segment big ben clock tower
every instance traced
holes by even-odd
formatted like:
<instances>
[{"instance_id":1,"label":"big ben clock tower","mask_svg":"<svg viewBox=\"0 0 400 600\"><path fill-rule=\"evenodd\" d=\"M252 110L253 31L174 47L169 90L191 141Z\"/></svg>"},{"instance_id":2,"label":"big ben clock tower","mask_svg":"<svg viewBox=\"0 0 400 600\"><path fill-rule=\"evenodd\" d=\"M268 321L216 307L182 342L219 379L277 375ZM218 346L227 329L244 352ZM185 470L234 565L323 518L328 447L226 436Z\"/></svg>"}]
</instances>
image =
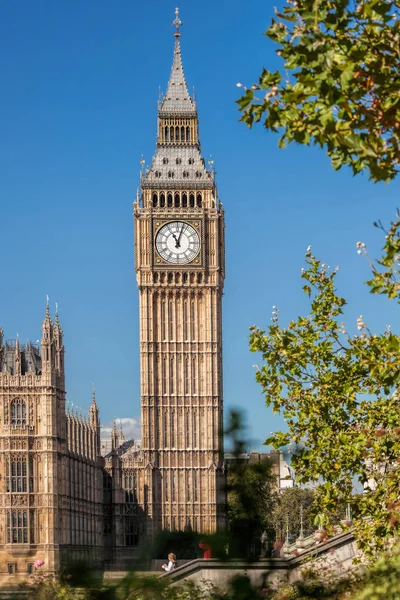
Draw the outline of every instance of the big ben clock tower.
<instances>
[{"instance_id":1,"label":"big ben clock tower","mask_svg":"<svg viewBox=\"0 0 400 600\"><path fill-rule=\"evenodd\" d=\"M198 116L195 100L189 94L183 70L180 43L180 22L177 8L175 22L175 43L172 69L166 93L159 103L157 146L150 168L142 173L140 198L134 203L135 263L140 299L140 340L143 484L146 491L143 497L143 509L153 533L159 529L182 530L188 527L203 533L212 532L223 524L225 510L222 433L223 420L222 359L222 297L225 273L224 256L224 213L218 200L213 168L207 169L200 151Z\"/></svg>"}]
</instances>

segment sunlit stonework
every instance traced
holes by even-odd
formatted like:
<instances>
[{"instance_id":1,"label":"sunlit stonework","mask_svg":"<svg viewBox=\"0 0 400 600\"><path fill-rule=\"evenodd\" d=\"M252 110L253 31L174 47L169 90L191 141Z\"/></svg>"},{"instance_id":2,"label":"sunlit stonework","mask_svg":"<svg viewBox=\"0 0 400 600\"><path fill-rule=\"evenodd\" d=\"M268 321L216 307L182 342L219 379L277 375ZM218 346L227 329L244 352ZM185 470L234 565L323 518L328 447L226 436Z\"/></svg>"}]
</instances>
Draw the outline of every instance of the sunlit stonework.
<instances>
[{"instance_id":1,"label":"sunlit stonework","mask_svg":"<svg viewBox=\"0 0 400 600\"><path fill-rule=\"evenodd\" d=\"M189 94L183 70L180 45L180 19L176 12L173 66L166 93L159 103L157 148L150 167L142 172L140 192L134 205L135 266L140 298L140 368L142 441L126 440L114 424L109 453L101 457L99 413L94 394L87 417L66 405L63 334L57 314L53 323L47 305L41 343L21 345L18 340L3 342L3 333L0 329L0 584L25 577L40 563L42 572L53 572L70 559L82 558L98 566L121 568L132 567L140 542L149 542L160 529L212 532L224 524L225 503L222 434L223 407L222 394L222 326L221 307L225 272L224 257L224 213L218 200L212 160L207 168L200 152L197 104Z\"/></svg>"}]
</instances>

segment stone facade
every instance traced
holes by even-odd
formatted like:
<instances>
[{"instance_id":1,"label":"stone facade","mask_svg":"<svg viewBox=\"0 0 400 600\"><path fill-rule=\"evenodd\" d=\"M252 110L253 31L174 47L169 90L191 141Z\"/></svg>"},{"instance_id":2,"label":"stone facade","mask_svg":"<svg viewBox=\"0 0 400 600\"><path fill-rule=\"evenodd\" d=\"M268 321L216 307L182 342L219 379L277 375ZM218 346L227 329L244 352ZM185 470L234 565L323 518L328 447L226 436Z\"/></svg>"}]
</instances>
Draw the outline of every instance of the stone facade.
<instances>
[{"instance_id":1,"label":"stone facade","mask_svg":"<svg viewBox=\"0 0 400 600\"><path fill-rule=\"evenodd\" d=\"M212 162L206 167L200 151L198 115L195 101L189 94L183 71L180 46L179 18L176 14L174 58L167 90L159 105L157 147L151 166L142 173L141 190L134 205L134 234L135 264L140 300L140 338L142 443L126 440L114 425L109 452L101 456L99 413L94 394L87 418L66 409L63 335L57 314L53 323L47 306L40 347L29 343L22 346L18 340L4 342L0 331L0 584L11 576L24 577L36 561L43 561L42 570L51 573L71 558L83 558L99 566L131 566L139 545L152 539L160 529L181 530L188 528L204 533L213 532L224 525L225 496L222 430L223 423L222 376L222 297L225 273L224 242L224 212L218 199Z\"/></svg>"},{"instance_id":2,"label":"stone facade","mask_svg":"<svg viewBox=\"0 0 400 600\"><path fill-rule=\"evenodd\" d=\"M62 330L57 316L53 324L47 307L42 329L41 352L38 345L27 343L23 345L17 340L3 342L3 331L0 329L0 585L14 575L22 577L31 572L36 561L43 561L46 572L53 572L58 569L62 555L101 558L103 543L103 460L100 455L100 426L98 410L94 396L87 418L66 411L65 402L64 351Z\"/></svg>"},{"instance_id":3,"label":"stone facade","mask_svg":"<svg viewBox=\"0 0 400 600\"><path fill-rule=\"evenodd\" d=\"M142 171L140 192L134 205L135 263L140 301L140 345L142 437L140 450L121 444L116 427L113 434L113 450L106 458L106 470L112 483L114 544L119 563L129 540L153 537L159 529L182 530L189 528L204 533L212 532L224 525L225 501L222 430L223 423L222 374L222 298L225 273L224 237L224 212L218 199L212 162L207 170L200 151L198 115L195 101L189 94L183 70L180 45L179 21L177 17L173 64L166 94L159 102L156 153L149 168Z\"/></svg>"}]
</instances>

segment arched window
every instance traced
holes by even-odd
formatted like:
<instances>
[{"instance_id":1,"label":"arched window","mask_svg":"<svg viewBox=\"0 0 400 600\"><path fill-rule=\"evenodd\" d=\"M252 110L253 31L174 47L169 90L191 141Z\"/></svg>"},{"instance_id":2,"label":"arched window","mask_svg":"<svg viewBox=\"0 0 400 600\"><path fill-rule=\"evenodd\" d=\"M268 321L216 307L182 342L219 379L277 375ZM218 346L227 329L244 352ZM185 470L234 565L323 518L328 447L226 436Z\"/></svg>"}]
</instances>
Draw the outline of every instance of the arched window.
<instances>
[{"instance_id":1,"label":"arched window","mask_svg":"<svg viewBox=\"0 0 400 600\"><path fill-rule=\"evenodd\" d=\"M201 178L202 177L202 173L200 171L196 171L195 175L196 175L197 178Z\"/></svg>"},{"instance_id":2,"label":"arched window","mask_svg":"<svg viewBox=\"0 0 400 600\"><path fill-rule=\"evenodd\" d=\"M176 141L179 141L180 137L180 133L178 125L177 127L176 125L175 132Z\"/></svg>"},{"instance_id":3,"label":"arched window","mask_svg":"<svg viewBox=\"0 0 400 600\"><path fill-rule=\"evenodd\" d=\"M177 159L176 157L176 164L179 164L177 165L181 164L182 160L182 159L178 157Z\"/></svg>"},{"instance_id":4,"label":"arched window","mask_svg":"<svg viewBox=\"0 0 400 600\"><path fill-rule=\"evenodd\" d=\"M189 158L188 162L190 165L194 164L194 158Z\"/></svg>"},{"instance_id":5,"label":"arched window","mask_svg":"<svg viewBox=\"0 0 400 600\"><path fill-rule=\"evenodd\" d=\"M182 199L182 207L187 207L187 194L183 194Z\"/></svg>"},{"instance_id":6,"label":"arched window","mask_svg":"<svg viewBox=\"0 0 400 600\"><path fill-rule=\"evenodd\" d=\"M168 143L169 139L169 128L167 125L165 128L165 139Z\"/></svg>"},{"instance_id":7,"label":"arched window","mask_svg":"<svg viewBox=\"0 0 400 600\"><path fill-rule=\"evenodd\" d=\"M34 488L33 459L32 455L28 458L25 456L13 456L8 460L6 462L6 491L13 493L23 493L28 491L33 494Z\"/></svg>"},{"instance_id":8,"label":"arched window","mask_svg":"<svg viewBox=\"0 0 400 600\"><path fill-rule=\"evenodd\" d=\"M172 194L170 193L168 193L167 198L167 203L168 207L172 207Z\"/></svg>"},{"instance_id":9,"label":"arched window","mask_svg":"<svg viewBox=\"0 0 400 600\"><path fill-rule=\"evenodd\" d=\"M181 128L181 141L185 141L185 128L183 125Z\"/></svg>"},{"instance_id":10,"label":"arched window","mask_svg":"<svg viewBox=\"0 0 400 600\"><path fill-rule=\"evenodd\" d=\"M173 142L174 142L174 129L175 128L171 127L170 132L170 141Z\"/></svg>"},{"instance_id":11,"label":"arched window","mask_svg":"<svg viewBox=\"0 0 400 600\"><path fill-rule=\"evenodd\" d=\"M175 207L179 207L180 205L180 196L178 192L175 193L175 199L174 197L175 203Z\"/></svg>"},{"instance_id":12,"label":"arched window","mask_svg":"<svg viewBox=\"0 0 400 600\"><path fill-rule=\"evenodd\" d=\"M173 171L169 171L168 174L168 178L174 178L174 173Z\"/></svg>"},{"instance_id":13,"label":"arched window","mask_svg":"<svg viewBox=\"0 0 400 600\"><path fill-rule=\"evenodd\" d=\"M186 128L186 141L190 141L190 128L188 125Z\"/></svg>"},{"instance_id":14,"label":"arched window","mask_svg":"<svg viewBox=\"0 0 400 600\"><path fill-rule=\"evenodd\" d=\"M162 192L160 195L160 207L165 207L165 194Z\"/></svg>"},{"instance_id":15,"label":"arched window","mask_svg":"<svg viewBox=\"0 0 400 600\"><path fill-rule=\"evenodd\" d=\"M155 176L156 178L160 178L161 176L161 172L159 171L155 171Z\"/></svg>"},{"instance_id":16,"label":"arched window","mask_svg":"<svg viewBox=\"0 0 400 600\"><path fill-rule=\"evenodd\" d=\"M201 208L202 206L202 195L203 194L199 193L197 195L197 207Z\"/></svg>"},{"instance_id":17,"label":"arched window","mask_svg":"<svg viewBox=\"0 0 400 600\"><path fill-rule=\"evenodd\" d=\"M194 200L194 196L192 193L190 196L190 207L193 208L194 208L195 204Z\"/></svg>"},{"instance_id":18,"label":"arched window","mask_svg":"<svg viewBox=\"0 0 400 600\"><path fill-rule=\"evenodd\" d=\"M26 425L26 402L21 399L14 399L11 403L11 425L15 427L22 427Z\"/></svg>"},{"instance_id":19,"label":"arched window","mask_svg":"<svg viewBox=\"0 0 400 600\"><path fill-rule=\"evenodd\" d=\"M163 158L163 164L168 164L168 158Z\"/></svg>"},{"instance_id":20,"label":"arched window","mask_svg":"<svg viewBox=\"0 0 400 600\"><path fill-rule=\"evenodd\" d=\"M154 208L157 207L158 203L158 197L157 193L153 193L153 201L152 203Z\"/></svg>"},{"instance_id":21,"label":"arched window","mask_svg":"<svg viewBox=\"0 0 400 600\"><path fill-rule=\"evenodd\" d=\"M189 176L189 172L187 171L183 171L183 178L188 178Z\"/></svg>"}]
</instances>

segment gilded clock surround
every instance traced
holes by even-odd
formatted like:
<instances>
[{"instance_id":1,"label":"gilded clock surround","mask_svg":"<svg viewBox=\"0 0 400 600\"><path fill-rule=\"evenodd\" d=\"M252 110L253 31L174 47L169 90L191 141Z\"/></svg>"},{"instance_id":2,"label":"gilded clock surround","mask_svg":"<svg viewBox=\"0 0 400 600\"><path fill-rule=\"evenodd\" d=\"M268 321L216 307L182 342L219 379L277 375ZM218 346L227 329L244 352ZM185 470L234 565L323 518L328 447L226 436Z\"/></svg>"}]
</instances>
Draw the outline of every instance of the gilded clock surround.
<instances>
[{"instance_id":1,"label":"gilded clock surround","mask_svg":"<svg viewBox=\"0 0 400 600\"><path fill-rule=\"evenodd\" d=\"M202 268L204 264L204 255L203 250L204 246L203 231L203 224L202 219L188 217L175 213L174 218L166 218L153 220L152 240L153 248L153 267L160 268L170 267L176 269L185 269L194 267L198 268ZM178 221L190 224L196 231L199 237L200 248L195 258L189 262L180 264L170 262L162 257L158 252L156 248L156 240L158 232L168 223L174 223Z\"/></svg>"}]
</instances>

